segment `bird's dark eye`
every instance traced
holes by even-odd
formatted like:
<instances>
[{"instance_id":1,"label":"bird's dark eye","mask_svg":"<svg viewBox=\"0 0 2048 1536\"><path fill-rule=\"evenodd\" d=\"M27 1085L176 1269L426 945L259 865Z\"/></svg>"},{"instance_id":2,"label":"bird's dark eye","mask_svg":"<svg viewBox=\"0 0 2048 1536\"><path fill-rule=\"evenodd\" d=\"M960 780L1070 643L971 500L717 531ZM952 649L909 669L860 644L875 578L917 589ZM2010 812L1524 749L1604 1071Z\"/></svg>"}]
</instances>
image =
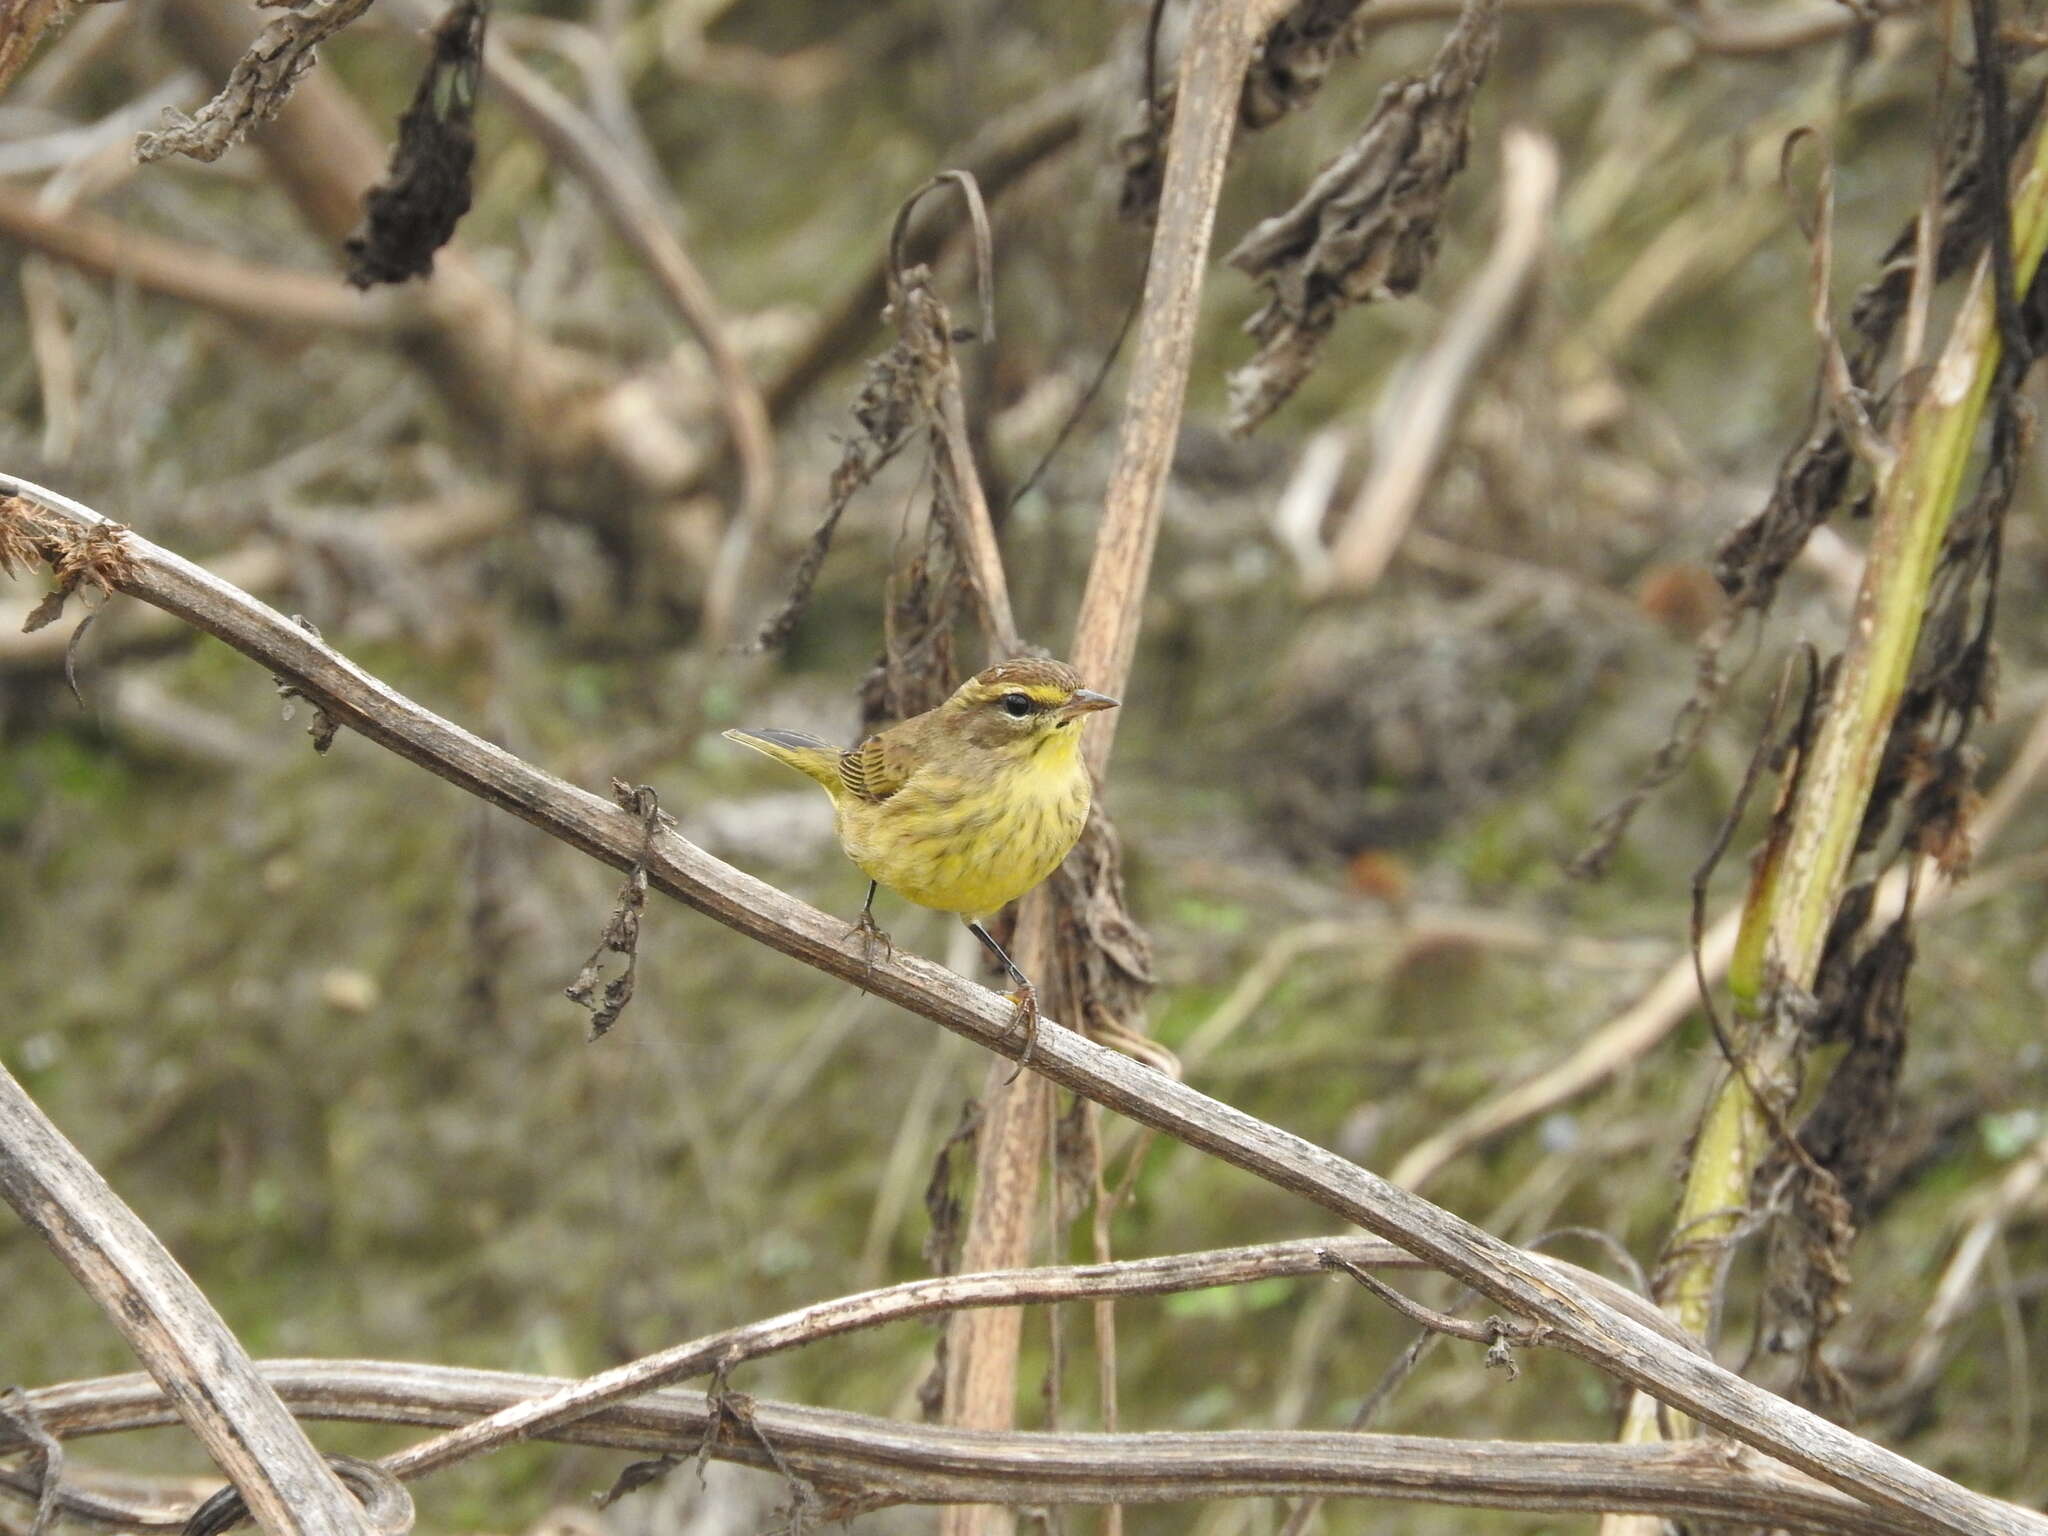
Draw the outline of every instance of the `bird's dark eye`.
<instances>
[{"instance_id":1,"label":"bird's dark eye","mask_svg":"<svg viewBox=\"0 0 2048 1536\"><path fill-rule=\"evenodd\" d=\"M1000 701L1002 707L1012 718L1022 718L1031 713L1032 703L1029 697L1022 693L1014 692L1004 695Z\"/></svg>"}]
</instances>

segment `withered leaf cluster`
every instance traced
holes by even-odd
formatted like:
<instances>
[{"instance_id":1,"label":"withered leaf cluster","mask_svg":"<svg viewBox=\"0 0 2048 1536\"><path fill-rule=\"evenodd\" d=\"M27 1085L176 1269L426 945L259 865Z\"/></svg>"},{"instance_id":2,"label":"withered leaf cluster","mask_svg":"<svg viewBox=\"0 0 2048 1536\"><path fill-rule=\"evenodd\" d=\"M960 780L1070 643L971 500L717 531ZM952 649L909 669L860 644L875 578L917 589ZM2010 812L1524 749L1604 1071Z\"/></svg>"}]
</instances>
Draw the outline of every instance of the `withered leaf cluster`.
<instances>
[{"instance_id":1,"label":"withered leaf cluster","mask_svg":"<svg viewBox=\"0 0 2048 1536\"><path fill-rule=\"evenodd\" d=\"M647 860L657 831L674 823L661 809L654 789L644 785L629 785L615 778L612 783L614 801L642 821L643 847L622 884L595 948L572 984L565 989L565 996L592 1014L590 1039L602 1037L617 1021L634 996L641 924L648 888ZM608 980L601 975L607 955L624 956L624 968Z\"/></svg>"},{"instance_id":2,"label":"withered leaf cluster","mask_svg":"<svg viewBox=\"0 0 2048 1536\"><path fill-rule=\"evenodd\" d=\"M2009 379L1992 392L1993 447L1974 495L1953 517L1942 557L1942 572L1924 621L1919 653L1859 839L1859 852L1874 848L1902 794L1933 784L1966 785L1957 773L1967 725L1937 748L1925 736L1936 705L1960 723L1988 712L1995 659L1989 639L1996 584L1979 578L1995 571L1999 528L2015 484L2022 435ZM1698 682L1656 758L1629 794L1602 818L1572 872L1592 877L1603 872L1637 808L1691 758L1726 684L1719 653L1740 618L1769 613L1785 574L1820 525L1836 515L1867 515L1871 493L1847 430L1817 397L1806 436L1786 455L1765 505L1726 536L1715 555L1714 575L1730 600L1727 616L1701 644ZM1952 279L1980 256L1990 239L1987 187L2001 185L2001 172L1988 166L1982 95L1978 92L1959 115L1943 154L1949 168L1936 218L1933 281ZM1844 350L1850 385L1872 397L1910 300L1919 246L1918 220L1902 227L1851 306ZM1929 850L1958 868L1968 855L1956 814L1962 803L1952 797L1945 805L1925 800L1915 811L1916 826L1949 828ZM2029 132L2041 112L2045 92L2037 87L2015 109L2012 137ZM2039 335L2048 289L2038 277L2020 315ZM1891 390L1887 404L1904 409L1919 379L1909 376Z\"/></svg>"},{"instance_id":3,"label":"withered leaf cluster","mask_svg":"<svg viewBox=\"0 0 2048 1536\"><path fill-rule=\"evenodd\" d=\"M1310 372L1339 314L1350 305L1413 292L1437 255L1445 193L1467 160L1470 106L1491 60L1499 30L1499 0L1470 0L1427 73L1388 84L1359 136L1321 171L1295 206L1256 225L1229 255L1229 262L1267 287L1270 297L1245 327L1260 342L1257 355L1231 375L1231 430L1247 433L1280 406Z\"/></svg>"},{"instance_id":4,"label":"withered leaf cluster","mask_svg":"<svg viewBox=\"0 0 2048 1536\"><path fill-rule=\"evenodd\" d=\"M386 177L366 193L364 222L345 242L348 281L359 289L430 275L436 252L448 241L472 202L471 176L477 147L473 121L482 64L487 12L484 0L457 0L433 31L431 56L401 122Z\"/></svg>"}]
</instances>

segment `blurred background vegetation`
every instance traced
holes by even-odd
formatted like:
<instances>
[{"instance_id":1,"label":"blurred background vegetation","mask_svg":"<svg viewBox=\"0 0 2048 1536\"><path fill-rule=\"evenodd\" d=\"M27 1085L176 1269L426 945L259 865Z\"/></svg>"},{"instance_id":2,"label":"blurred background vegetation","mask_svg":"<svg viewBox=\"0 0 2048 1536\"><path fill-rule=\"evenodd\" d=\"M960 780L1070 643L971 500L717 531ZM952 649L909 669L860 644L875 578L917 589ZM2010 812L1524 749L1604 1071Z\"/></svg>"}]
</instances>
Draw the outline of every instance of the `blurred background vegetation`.
<instances>
[{"instance_id":1,"label":"blurred background vegetation","mask_svg":"<svg viewBox=\"0 0 2048 1536\"><path fill-rule=\"evenodd\" d=\"M1719 600L1706 566L1808 428L1815 372L1806 245L1777 167L1786 133L1821 126L1838 156L1837 300L1844 302L1922 201L1967 53L1948 9L1911 6L1867 24L1829 5L1511 7L1431 273L1417 296L1347 315L1305 389L1248 441L1223 432L1224 382L1259 294L1219 261L1107 794L1161 976L1149 1023L1204 1089L1383 1171L1459 1113L1562 1059L1683 956L1690 880L1735 792L1785 646L1840 643L1859 527L1802 563L1700 754L1647 808L1604 883L1571 882L1562 868L1664 738ZM985 1067L967 1045L668 904L650 907L635 1003L601 1042L562 994L604 922L617 877L348 734L318 758L262 673L215 643L154 629L117 601L81 645L75 701L56 652L0 636L0 1053L180 1258L256 1354L404 1358L573 1374L791 1305L924 1272L926 1177ZM638 485L598 458L554 463L518 426L456 399L419 344L375 325L259 324L72 260L13 217L0 237L0 460L205 563L272 558L267 595L396 687L583 786L642 780L709 850L850 918L863 892L815 798L717 737L727 724L784 725L850 738L890 579L919 539L914 453L857 500L789 646L770 656L706 642L701 601L738 483L730 467ZM1073 435L1001 523L1022 628L1057 653L1068 635L1112 449L1121 371L1081 406L1142 277L1146 231L1117 218L1117 138L1134 121L1142 5L526 0L493 16L495 33L657 170L674 219L774 406L778 493L739 587L739 635L773 611L817 517L880 316L824 334L875 263L899 199L1012 115L1073 95L1078 126L995 197L998 344L964 349L986 477L1001 507L1078 409ZM1924 1379L1901 1379L1960 1231L2048 1131L2041 811L2026 802L1921 937L1899 1124L1831 1355L1857 1392L1859 1428L1965 1483L2034 1504L2048 1495L2033 1385L2048 1347L2048 1204L2020 1201ZM190 38L227 0L125 0L81 11L0 100L0 160L16 198L340 287L338 253L260 152L134 168L126 146L162 105L208 95ZM721 430L704 353L574 176L486 88L464 259L523 329L702 456ZM1546 251L1515 319L1476 377L1403 553L1362 597L1311 604L1276 509L1313 447L1343 464L1322 500L1337 518L1494 236L1503 128L1518 123L1556 142L1563 181ZM1345 1280L1279 1282L1121 1307L1124 1427L1341 1426L1408 1330ZM1652 1262L1665 1239L1714 1047L1695 1017L1615 1076L1435 1170L1428 1194L1511 1241L1585 1225ZM779 1496L773 1480L729 1471L586 1511L621 1457L541 1447L498 1456L417 1488L424 1531L757 1529ZM1217 246L1290 203L1398 73L1425 67L1450 20L1441 8L1371 6L1314 104L1239 146ZM1616 1395L1586 1367L1536 1352L1512 1386L1457 1347L1437 1352L1377 1427L1547 1438L1611 1436ZM1179 1147L1154 1145L1114 1239L1124 1255L1321 1232L1315 1210ZM121 1343L27 1230L0 1223L0 1381L35 1384L131 1368ZM748 1366L741 1390L845 1409L913 1415L933 1336L911 1325ZM2048 568L2037 457L2007 530L2001 721L1982 736L1994 782L2048 691L2038 614ZM303 84L389 131L424 57L413 29L373 9ZM1350 1504L1324 1514L1333 1531L1549 1530L1555 1519ZM1135 1510L1137 1531L1270 1529L1271 1507ZM898 905L882 913L898 944L971 966L950 925ZM169 1431L89 1448L119 1466L204 1468ZM1743 1361L1754 1266L1736 1265L1724 1357ZM1089 1423L1090 1373L1069 1367L1065 1424ZM1716 912L1739 891L1747 831L1712 884ZM326 1429L323 1445L381 1451L396 1435ZM940 270L962 316L972 280L956 248ZM1024 1391L1035 1402L1046 1333L1033 1323Z\"/></svg>"}]
</instances>

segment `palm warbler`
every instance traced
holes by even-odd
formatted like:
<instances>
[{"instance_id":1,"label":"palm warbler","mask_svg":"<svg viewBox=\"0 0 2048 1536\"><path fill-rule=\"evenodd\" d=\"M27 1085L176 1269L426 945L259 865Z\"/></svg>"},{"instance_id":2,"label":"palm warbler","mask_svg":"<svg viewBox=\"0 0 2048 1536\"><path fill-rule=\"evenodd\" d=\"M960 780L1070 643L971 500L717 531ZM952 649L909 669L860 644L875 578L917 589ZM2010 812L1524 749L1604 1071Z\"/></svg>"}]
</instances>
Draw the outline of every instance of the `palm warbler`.
<instances>
[{"instance_id":1,"label":"palm warbler","mask_svg":"<svg viewBox=\"0 0 2048 1536\"><path fill-rule=\"evenodd\" d=\"M1091 780L1080 755L1080 724L1089 713L1117 706L1118 700L1083 687L1073 668L1051 660L1018 659L991 666L967 681L939 707L894 725L846 752L808 735L780 730L729 730L726 737L774 758L820 783L833 800L840 846L871 882L855 931L887 945L871 913L878 884L924 907L959 915L1011 978L1028 1055L1037 1017L1035 988L980 922L1046 879L1070 851L1084 827L1091 801Z\"/></svg>"}]
</instances>

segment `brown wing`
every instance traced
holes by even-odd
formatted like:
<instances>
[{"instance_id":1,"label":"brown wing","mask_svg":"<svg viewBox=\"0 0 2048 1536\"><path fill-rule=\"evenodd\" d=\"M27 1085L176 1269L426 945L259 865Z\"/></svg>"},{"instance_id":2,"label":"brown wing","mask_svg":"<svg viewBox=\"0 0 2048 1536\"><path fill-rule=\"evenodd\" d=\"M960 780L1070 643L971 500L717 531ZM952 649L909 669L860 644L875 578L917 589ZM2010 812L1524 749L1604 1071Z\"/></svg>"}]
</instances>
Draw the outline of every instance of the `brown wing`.
<instances>
[{"instance_id":1,"label":"brown wing","mask_svg":"<svg viewBox=\"0 0 2048 1536\"><path fill-rule=\"evenodd\" d=\"M871 802L884 801L901 789L911 776L914 768L913 755L904 745L888 741L889 732L871 737L839 757L838 768L841 782L851 794Z\"/></svg>"}]
</instances>

